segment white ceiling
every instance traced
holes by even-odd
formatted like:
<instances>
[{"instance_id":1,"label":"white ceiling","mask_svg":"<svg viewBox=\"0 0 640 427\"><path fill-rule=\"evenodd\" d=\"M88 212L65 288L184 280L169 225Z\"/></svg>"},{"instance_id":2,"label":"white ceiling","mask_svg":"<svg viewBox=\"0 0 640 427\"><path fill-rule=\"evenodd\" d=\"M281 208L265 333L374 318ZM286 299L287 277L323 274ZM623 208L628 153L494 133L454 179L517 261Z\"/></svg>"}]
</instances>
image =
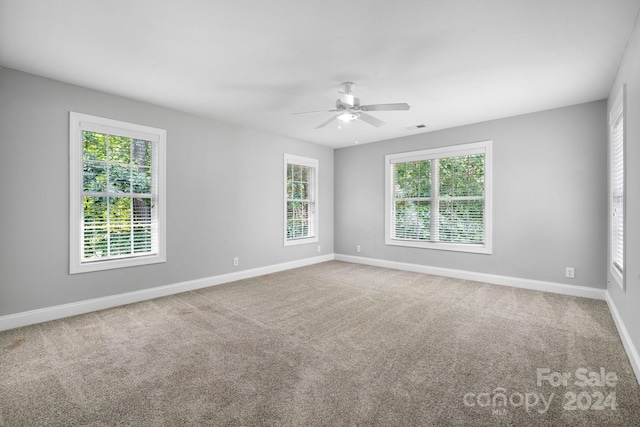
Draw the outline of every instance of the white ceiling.
<instances>
[{"instance_id":1,"label":"white ceiling","mask_svg":"<svg viewBox=\"0 0 640 427\"><path fill-rule=\"evenodd\" d=\"M640 6L640 0L214 0L0 0L0 65L11 68L272 133L332 147L351 146L357 138L362 143L410 135L420 131L406 128L424 123L423 132L606 98ZM291 116L292 112L332 109L343 81L357 82L353 92L364 104L408 102L412 110L369 113L388 123L380 129L359 121L338 127L336 122L322 129L314 129L332 113Z\"/></svg>"}]
</instances>

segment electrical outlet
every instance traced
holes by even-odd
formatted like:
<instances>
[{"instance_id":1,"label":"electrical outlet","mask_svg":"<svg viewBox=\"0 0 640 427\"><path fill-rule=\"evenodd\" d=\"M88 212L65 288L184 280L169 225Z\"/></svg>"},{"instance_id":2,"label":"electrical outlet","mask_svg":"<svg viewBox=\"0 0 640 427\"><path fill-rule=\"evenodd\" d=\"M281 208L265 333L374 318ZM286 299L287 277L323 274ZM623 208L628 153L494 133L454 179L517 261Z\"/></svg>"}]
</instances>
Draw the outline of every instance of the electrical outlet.
<instances>
[{"instance_id":1,"label":"electrical outlet","mask_svg":"<svg viewBox=\"0 0 640 427\"><path fill-rule=\"evenodd\" d=\"M233 266L238 266L239 264L239 259L238 257L234 257L233 262Z\"/></svg>"},{"instance_id":2,"label":"electrical outlet","mask_svg":"<svg viewBox=\"0 0 640 427\"><path fill-rule=\"evenodd\" d=\"M569 278L575 278L575 271L573 267L566 267L566 277Z\"/></svg>"},{"instance_id":3,"label":"electrical outlet","mask_svg":"<svg viewBox=\"0 0 640 427\"><path fill-rule=\"evenodd\" d=\"M317 248L317 252L321 252L321 245L318 245Z\"/></svg>"},{"instance_id":4,"label":"electrical outlet","mask_svg":"<svg viewBox=\"0 0 640 427\"><path fill-rule=\"evenodd\" d=\"M361 252L361 247L362 246L358 245L356 247L356 252L359 253Z\"/></svg>"}]
</instances>

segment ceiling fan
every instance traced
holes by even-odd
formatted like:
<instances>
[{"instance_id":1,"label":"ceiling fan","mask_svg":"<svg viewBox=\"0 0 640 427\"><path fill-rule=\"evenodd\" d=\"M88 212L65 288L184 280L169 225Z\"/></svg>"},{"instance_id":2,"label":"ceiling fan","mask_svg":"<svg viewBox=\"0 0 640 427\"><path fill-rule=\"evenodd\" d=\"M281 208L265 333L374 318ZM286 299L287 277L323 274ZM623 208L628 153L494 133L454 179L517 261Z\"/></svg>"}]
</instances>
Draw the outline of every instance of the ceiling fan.
<instances>
[{"instance_id":1,"label":"ceiling fan","mask_svg":"<svg viewBox=\"0 0 640 427\"><path fill-rule=\"evenodd\" d=\"M366 113L373 111L394 111L409 110L410 106L406 103L377 104L363 105L360 104L360 99L352 95L352 90L355 85L353 82L345 82L341 84L342 91L337 92L341 94L340 98L336 100L335 109L293 113L293 115L317 113L320 112L335 112L339 113L317 126L316 129L323 128L335 120L346 122L360 120L376 127L384 126L385 122Z\"/></svg>"}]
</instances>

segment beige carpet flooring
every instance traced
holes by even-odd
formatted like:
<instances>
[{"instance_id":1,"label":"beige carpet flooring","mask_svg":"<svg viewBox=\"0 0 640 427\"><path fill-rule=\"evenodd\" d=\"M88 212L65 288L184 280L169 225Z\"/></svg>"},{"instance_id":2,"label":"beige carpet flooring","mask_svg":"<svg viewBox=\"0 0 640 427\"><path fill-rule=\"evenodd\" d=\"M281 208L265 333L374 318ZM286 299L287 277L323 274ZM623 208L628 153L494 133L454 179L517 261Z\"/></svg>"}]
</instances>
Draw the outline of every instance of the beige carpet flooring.
<instances>
[{"instance_id":1,"label":"beige carpet flooring","mask_svg":"<svg viewBox=\"0 0 640 427\"><path fill-rule=\"evenodd\" d=\"M150 426L210 425L221 426L590 426L640 426L640 390L605 302L334 261L17 329L0 332L0 426L113 426L117 425Z\"/></svg>"}]
</instances>

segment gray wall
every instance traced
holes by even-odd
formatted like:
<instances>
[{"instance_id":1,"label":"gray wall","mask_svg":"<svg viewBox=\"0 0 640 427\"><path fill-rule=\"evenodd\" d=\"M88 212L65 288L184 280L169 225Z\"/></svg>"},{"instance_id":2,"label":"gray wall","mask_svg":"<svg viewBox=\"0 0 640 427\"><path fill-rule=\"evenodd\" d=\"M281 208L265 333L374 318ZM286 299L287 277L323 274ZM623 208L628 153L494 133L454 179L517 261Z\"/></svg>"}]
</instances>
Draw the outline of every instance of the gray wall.
<instances>
[{"instance_id":1,"label":"gray wall","mask_svg":"<svg viewBox=\"0 0 640 427\"><path fill-rule=\"evenodd\" d=\"M333 150L225 124L183 113L23 73L5 68L0 71L0 315L3 315L169 284L333 253ZM69 275L69 167L68 114L69 110L167 129L167 263L101 272ZM320 238L317 244L283 247L283 156L284 152L319 159L320 179ZM232 267L235 256L240 257L240 267ZM316 252L318 243L323 252Z\"/></svg>"},{"instance_id":2,"label":"gray wall","mask_svg":"<svg viewBox=\"0 0 640 427\"><path fill-rule=\"evenodd\" d=\"M607 200L605 100L580 105L427 133L381 142L345 148L335 151L335 253L484 273L600 288L606 287L606 224ZM390 246L384 245L384 156L388 154L484 140L493 140L493 255L487 255ZM565 267L575 267L575 279L565 279ZM356 245L361 245L362 253L356 253Z\"/></svg>"},{"instance_id":3,"label":"gray wall","mask_svg":"<svg viewBox=\"0 0 640 427\"><path fill-rule=\"evenodd\" d=\"M611 107L623 84L626 83L627 98L625 123L626 139L626 211L625 216L626 222L625 253L626 289L624 293L617 285L607 269L610 296L618 310L637 351L640 351L640 261L640 204L640 139L640 22L637 22L620 66L609 96L609 108Z\"/></svg>"}]
</instances>

